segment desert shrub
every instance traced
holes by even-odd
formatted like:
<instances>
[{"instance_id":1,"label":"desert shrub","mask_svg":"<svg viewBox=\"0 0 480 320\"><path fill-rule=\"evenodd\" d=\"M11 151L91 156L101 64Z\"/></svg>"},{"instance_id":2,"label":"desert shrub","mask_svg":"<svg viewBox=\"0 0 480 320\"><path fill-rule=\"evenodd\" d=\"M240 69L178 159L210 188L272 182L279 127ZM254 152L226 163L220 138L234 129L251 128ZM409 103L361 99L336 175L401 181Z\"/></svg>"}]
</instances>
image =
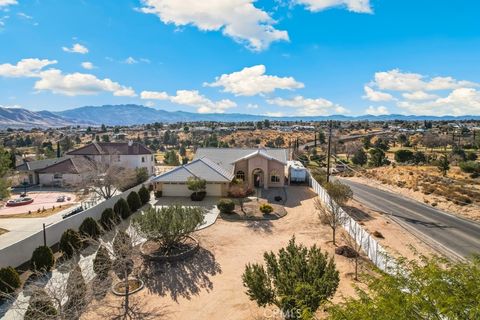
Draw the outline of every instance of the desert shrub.
<instances>
[{"instance_id":1,"label":"desert shrub","mask_svg":"<svg viewBox=\"0 0 480 320\"><path fill-rule=\"evenodd\" d=\"M150 200L150 193L148 189L144 186L143 186L139 189L138 194L139 195L142 205L143 205L147 204Z\"/></svg>"},{"instance_id":2,"label":"desert shrub","mask_svg":"<svg viewBox=\"0 0 480 320\"><path fill-rule=\"evenodd\" d=\"M364 148L359 148L354 154L352 158L352 162L353 164L362 166L366 164L368 159L367 157L367 153L362 149Z\"/></svg>"},{"instance_id":3,"label":"desert shrub","mask_svg":"<svg viewBox=\"0 0 480 320\"><path fill-rule=\"evenodd\" d=\"M261 206L260 204L259 210L264 214L270 214L274 210L272 206L268 204L262 204Z\"/></svg>"},{"instance_id":4,"label":"desert shrub","mask_svg":"<svg viewBox=\"0 0 480 320\"><path fill-rule=\"evenodd\" d=\"M108 273L112 266L112 262L108 251L104 246L100 246L93 261L93 269L95 273L98 277L103 279L107 277Z\"/></svg>"},{"instance_id":5,"label":"desert shrub","mask_svg":"<svg viewBox=\"0 0 480 320\"><path fill-rule=\"evenodd\" d=\"M32 293L32 297L30 299L28 307L24 316L24 320L54 319L58 314L58 313L51 299L43 289L39 289Z\"/></svg>"},{"instance_id":6,"label":"desert shrub","mask_svg":"<svg viewBox=\"0 0 480 320\"><path fill-rule=\"evenodd\" d=\"M86 217L80 226L79 229L80 234L84 235L82 236L90 237L97 240L101 233L101 230L99 225L96 220L91 217Z\"/></svg>"},{"instance_id":7,"label":"desert shrub","mask_svg":"<svg viewBox=\"0 0 480 320\"><path fill-rule=\"evenodd\" d=\"M13 267L9 266L10 267L1 268L0 271L0 300L3 294L9 294L13 292L21 286L21 281L18 273Z\"/></svg>"},{"instance_id":8,"label":"desert shrub","mask_svg":"<svg viewBox=\"0 0 480 320\"><path fill-rule=\"evenodd\" d=\"M127 196L127 201L128 205L132 212L134 212L138 210L142 205L141 200L137 192L133 191Z\"/></svg>"},{"instance_id":9,"label":"desert shrub","mask_svg":"<svg viewBox=\"0 0 480 320\"><path fill-rule=\"evenodd\" d=\"M67 258L69 258L73 256L82 246L82 241L81 237L79 233L72 229L68 229L62 234L59 245L60 249Z\"/></svg>"},{"instance_id":10,"label":"desert shrub","mask_svg":"<svg viewBox=\"0 0 480 320\"><path fill-rule=\"evenodd\" d=\"M32 256L30 262L30 267L32 271L49 272L54 265L55 260L53 254L52 250L47 246L40 246L33 251Z\"/></svg>"},{"instance_id":11,"label":"desert shrub","mask_svg":"<svg viewBox=\"0 0 480 320\"><path fill-rule=\"evenodd\" d=\"M131 210L126 200L122 198L120 198L115 204L113 209L116 214L123 219L127 219L131 214Z\"/></svg>"},{"instance_id":12,"label":"desert shrub","mask_svg":"<svg viewBox=\"0 0 480 320\"><path fill-rule=\"evenodd\" d=\"M102 213L100 220L101 226L106 230L111 230L119 221L119 216L115 214L115 213L112 208L106 208Z\"/></svg>"},{"instance_id":13,"label":"desert shrub","mask_svg":"<svg viewBox=\"0 0 480 320\"><path fill-rule=\"evenodd\" d=\"M196 192L192 193L190 197L192 201L202 201L206 196L206 191L198 191L200 192Z\"/></svg>"},{"instance_id":14,"label":"desert shrub","mask_svg":"<svg viewBox=\"0 0 480 320\"><path fill-rule=\"evenodd\" d=\"M155 191L154 195L156 199L157 198L161 198L163 194L163 192L161 191Z\"/></svg>"},{"instance_id":15,"label":"desert shrub","mask_svg":"<svg viewBox=\"0 0 480 320\"><path fill-rule=\"evenodd\" d=\"M465 162L460 162L459 165L460 168L463 172L468 173L480 173L480 162L471 161L467 161Z\"/></svg>"},{"instance_id":16,"label":"desert shrub","mask_svg":"<svg viewBox=\"0 0 480 320\"><path fill-rule=\"evenodd\" d=\"M133 219L133 225L139 234L145 238L159 243L162 250L167 254L198 227L204 220L204 212L203 208L178 205L172 205L159 208L149 208Z\"/></svg>"},{"instance_id":17,"label":"desert shrub","mask_svg":"<svg viewBox=\"0 0 480 320\"><path fill-rule=\"evenodd\" d=\"M192 201L199 201L203 200L206 194L205 190L206 188L206 180L195 177L189 177L187 181L187 186L189 190L193 191L191 198ZM203 193L200 196L199 193Z\"/></svg>"},{"instance_id":18,"label":"desert shrub","mask_svg":"<svg viewBox=\"0 0 480 320\"><path fill-rule=\"evenodd\" d=\"M403 149L395 152L395 161L400 162L398 163L403 163L412 161L414 157L414 153L412 151L408 150L403 150Z\"/></svg>"},{"instance_id":19,"label":"desert shrub","mask_svg":"<svg viewBox=\"0 0 480 320\"><path fill-rule=\"evenodd\" d=\"M231 213L233 212L235 207L235 203L232 200L228 199L220 199L217 204L217 208L223 213Z\"/></svg>"}]
</instances>

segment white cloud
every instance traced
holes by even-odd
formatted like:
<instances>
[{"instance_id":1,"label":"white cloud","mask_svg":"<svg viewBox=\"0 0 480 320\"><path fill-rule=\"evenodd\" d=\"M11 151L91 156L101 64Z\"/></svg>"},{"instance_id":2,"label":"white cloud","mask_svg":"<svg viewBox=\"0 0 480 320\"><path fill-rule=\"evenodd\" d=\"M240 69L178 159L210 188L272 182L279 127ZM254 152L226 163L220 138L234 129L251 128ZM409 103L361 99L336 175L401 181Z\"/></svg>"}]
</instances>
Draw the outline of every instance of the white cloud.
<instances>
[{"instance_id":1,"label":"white cloud","mask_svg":"<svg viewBox=\"0 0 480 320\"><path fill-rule=\"evenodd\" d=\"M420 101L423 100L432 100L438 98L438 96L436 95L427 93L423 91L413 91L415 92L407 93L403 93L402 95L405 99L410 100Z\"/></svg>"},{"instance_id":2,"label":"white cloud","mask_svg":"<svg viewBox=\"0 0 480 320\"><path fill-rule=\"evenodd\" d=\"M248 103L250 104L247 104L246 108L249 109L258 109L259 107L259 105L258 104L254 104Z\"/></svg>"},{"instance_id":3,"label":"white cloud","mask_svg":"<svg viewBox=\"0 0 480 320\"><path fill-rule=\"evenodd\" d=\"M147 101L145 104L145 106L150 107L154 107L155 105L156 104L152 101Z\"/></svg>"},{"instance_id":4,"label":"white cloud","mask_svg":"<svg viewBox=\"0 0 480 320\"><path fill-rule=\"evenodd\" d=\"M16 0L0 0L0 8L2 7L6 7L10 5L14 5L18 4L18 1Z\"/></svg>"},{"instance_id":5,"label":"white cloud","mask_svg":"<svg viewBox=\"0 0 480 320\"><path fill-rule=\"evenodd\" d=\"M169 100L171 102L176 104L189 106L196 107L199 113L224 113L228 109L236 107L237 105L236 103L228 99L224 99L217 101L213 101L202 95L196 90L177 90L175 95L171 96L164 92L145 91L141 92L141 98L144 99Z\"/></svg>"},{"instance_id":6,"label":"white cloud","mask_svg":"<svg viewBox=\"0 0 480 320\"><path fill-rule=\"evenodd\" d=\"M365 114L372 115L385 115L390 114L390 113L387 107L383 106L376 107L372 106L370 106L365 110Z\"/></svg>"},{"instance_id":7,"label":"white cloud","mask_svg":"<svg viewBox=\"0 0 480 320\"><path fill-rule=\"evenodd\" d=\"M370 0L294 0L295 3L302 4L306 6L308 10L315 12L321 11L329 8L336 7L340 6L345 7L350 11L358 13L372 13L372 9L370 4Z\"/></svg>"},{"instance_id":8,"label":"white cloud","mask_svg":"<svg viewBox=\"0 0 480 320\"><path fill-rule=\"evenodd\" d=\"M66 47L62 47L62 50L66 52L73 53L85 54L89 52L88 48L78 43L76 43L70 48Z\"/></svg>"},{"instance_id":9,"label":"white cloud","mask_svg":"<svg viewBox=\"0 0 480 320\"><path fill-rule=\"evenodd\" d=\"M96 68L93 64L92 62L82 62L81 65L84 69L91 70L95 68Z\"/></svg>"},{"instance_id":10,"label":"white cloud","mask_svg":"<svg viewBox=\"0 0 480 320\"><path fill-rule=\"evenodd\" d=\"M250 50L259 51L267 49L272 42L282 40L289 41L288 33L274 28L275 22L268 13L254 6L255 0L169 0L141 0L144 6L139 10L144 13L153 14L157 15L163 23L178 26L183 26L192 25L203 31L221 31L225 35L232 38L239 43L244 43Z\"/></svg>"},{"instance_id":11,"label":"white cloud","mask_svg":"<svg viewBox=\"0 0 480 320\"><path fill-rule=\"evenodd\" d=\"M0 76L7 77L33 77L38 76L39 72L45 67L49 65L55 64L58 62L55 60L42 59L32 58L24 59L19 61L16 65L14 65L7 63L0 65Z\"/></svg>"},{"instance_id":12,"label":"white cloud","mask_svg":"<svg viewBox=\"0 0 480 320\"><path fill-rule=\"evenodd\" d=\"M40 79L35 83L34 88L40 91L48 90L56 94L60 94L69 96L88 95L94 95L103 92L110 92L115 96L132 97L136 95L133 89L130 87L123 86L107 78L103 79L99 79L95 75L79 73L63 74L61 70L55 69L49 69L40 73Z\"/></svg>"},{"instance_id":13,"label":"white cloud","mask_svg":"<svg viewBox=\"0 0 480 320\"><path fill-rule=\"evenodd\" d=\"M471 115L480 114L480 92L473 88L459 88L452 91L447 97L441 98L431 101L420 102L410 101L404 101L397 103L398 107L405 109L412 114L421 115L453 115L457 116L464 115Z\"/></svg>"},{"instance_id":14,"label":"white cloud","mask_svg":"<svg viewBox=\"0 0 480 320\"><path fill-rule=\"evenodd\" d=\"M326 99L320 98L315 99L307 98L301 96L297 96L291 99L278 98L270 99L267 100L267 103L283 107L289 107L294 108L299 110L294 112L297 115L311 116L320 115L325 115L333 113L341 114L350 112L347 109Z\"/></svg>"},{"instance_id":15,"label":"white cloud","mask_svg":"<svg viewBox=\"0 0 480 320\"><path fill-rule=\"evenodd\" d=\"M416 73L405 73L397 69L396 69L385 72L377 72L375 75L375 80L372 84L383 90L404 91L432 91L454 89L464 87L469 87L478 86L479 84L468 81L458 81L451 77L435 77L430 79L426 76Z\"/></svg>"},{"instance_id":16,"label":"white cloud","mask_svg":"<svg viewBox=\"0 0 480 320\"><path fill-rule=\"evenodd\" d=\"M292 77L281 77L269 75L265 75L266 69L265 65L255 65L257 66L247 67L240 71L222 75L215 78L215 82L211 83L204 83L205 86L214 87L223 87L223 91L226 92L232 93L237 96L253 96L259 94L271 93L278 89L294 90L295 89L304 87L303 83L297 81Z\"/></svg>"},{"instance_id":17,"label":"white cloud","mask_svg":"<svg viewBox=\"0 0 480 320\"><path fill-rule=\"evenodd\" d=\"M127 64L136 64L140 62L135 59L136 58L131 57L127 57L129 58L126 58L123 62Z\"/></svg>"},{"instance_id":18,"label":"white cloud","mask_svg":"<svg viewBox=\"0 0 480 320\"><path fill-rule=\"evenodd\" d=\"M391 94L379 91L376 91L372 89L372 88L368 86L364 86L365 95L362 97L365 99L376 102L383 101L389 101L394 100L394 98Z\"/></svg>"}]
</instances>

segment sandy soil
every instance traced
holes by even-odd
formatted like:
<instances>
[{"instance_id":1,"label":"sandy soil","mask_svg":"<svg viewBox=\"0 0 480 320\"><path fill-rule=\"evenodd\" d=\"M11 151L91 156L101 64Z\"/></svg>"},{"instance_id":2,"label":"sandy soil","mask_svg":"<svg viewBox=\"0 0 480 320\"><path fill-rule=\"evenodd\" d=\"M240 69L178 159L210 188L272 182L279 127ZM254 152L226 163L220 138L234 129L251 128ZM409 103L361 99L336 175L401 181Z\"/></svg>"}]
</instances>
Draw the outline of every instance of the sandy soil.
<instances>
[{"instance_id":1,"label":"sandy soil","mask_svg":"<svg viewBox=\"0 0 480 320\"><path fill-rule=\"evenodd\" d=\"M440 175L435 167L422 167L406 166L396 168L386 167L369 170L368 178L363 174L360 176L350 177L349 179L381 189L399 194L424 203L432 205L447 212L468 218L473 220L480 221L480 199L473 198L473 204L465 205L454 204L454 200L434 193L430 194L426 194L422 192L423 188L420 185L424 178L429 176L437 177ZM453 168L449 174L448 178L451 183L441 183L443 187L447 188L451 186L456 187L461 190L474 190L474 192L480 191L480 182L475 181L464 174L457 168ZM453 198L453 192L446 194ZM412 172L411 176L405 172ZM436 188L438 186L432 185Z\"/></svg>"},{"instance_id":2,"label":"sandy soil","mask_svg":"<svg viewBox=\"0 0 480 320\"><path fill-rule=\"evenodd\" d=\"M265 146L268 141L272 141L279 137L283 137L285 145L281 147L288 147L289 140L293 142L298 138L300 144L310 141L314 139L314 132L285 132L274 130L255 130L253 131L238 131L221 137L220 140L227 142L235 141L235 146L246 146L250 147L257 146L255 142L256 139L260 139L260 143L259 146Z\"/></svg>"},{"instance_id":3,"label":"sandy soil","mask_svg":"<svg viewBox=\"0 0 480 320\"><path fill-rule=\"evenodd\" d=\"M53 206L57 207L61 204L63 208L73 204L77 202L77 198L74 193L64 192L58 192L44 191L42 192L28 192L27 197L33 198L34 202L28 205L21 206L15 207L8 207L4 206L0 208L0 215L12 215L28 213L30 211L35 212L39 209L41 210L46 209L52 214L59 211L54 211L50 210ZM61 195L65 195L66 197L70 197L70 200L64 199L67 201L61 202L56 202L57 198ZM12 195L10 199L15 199L19 196L15 194L16 195Z\"/></svg>"},{"instance_id":4,"label":"sandy soil","mask_svg":"<svg viewBox=\"0 0 480 320\"><path fill-rule=\"evenodd\" d=\"M342 297L355 295L352 277L353 263L344 257L334 254L334 248L331 242L331 229L320 223L314 208L315 193L304 187L290 187L288 191L287 216L279 220L271 221L252 221L230 222L219 219L214 225L197 233L196 237L200 240L201 249L193 258L174 267L163 266L154 276L146 279L146 288L135 295L147 307L160 307L166 312L169 319L230 319L272 319L272 309L260 308L245 295L245 289L242 284L241 278L245 265L250 262L263 263L263 252L272 250L276 251L286 245L294 234L297 241L309 246L316 244L333 255L341 276L340 285L333 300L335 302L341 301ZM379 229L385 236L385 246L397 248L408 243L418 244L415 239L396 225L385 222L382 216L361 207L358 209L370 217L365 223L369 229ZM110 294L94 309L102 310L101 306L117 298ZM101 319L93 311L82 318L86 319ZM343 244L342 236L340 233L337 237L337 244ZM367 262L363 262L363 270L367 270L371 265ZM318 319L323 318L320 309Z\"/></svg>"}]
</instances>

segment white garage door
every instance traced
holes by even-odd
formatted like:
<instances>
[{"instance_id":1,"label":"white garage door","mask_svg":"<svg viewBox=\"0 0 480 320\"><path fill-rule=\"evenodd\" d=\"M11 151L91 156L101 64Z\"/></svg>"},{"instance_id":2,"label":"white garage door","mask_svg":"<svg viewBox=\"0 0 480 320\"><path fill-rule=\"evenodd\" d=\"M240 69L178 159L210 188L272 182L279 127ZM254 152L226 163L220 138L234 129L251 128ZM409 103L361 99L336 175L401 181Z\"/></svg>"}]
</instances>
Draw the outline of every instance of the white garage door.
<instances>
[{"instance_id":1,"label":"white garage door","mask_svg":"<svg viewBox=\"0 0 480 320\"><path fill-rule=\"evenodd\" d=\"M206 188L207 196L220 196L222 195L221 184L208 184L208 182Z\"/></svg>"},{"instance_id":2,"label":"white garage door","mask_svg":"<svg viewBox=\"0 0 480 320\"><path fill-rule=\"evenodd\" d=\"M188 197L191 195L192 191L188 190L188 188L186 184L164 184L162 190L163 188L163 196L173 196L184 197Z\"/></svg>"}]
</instances>

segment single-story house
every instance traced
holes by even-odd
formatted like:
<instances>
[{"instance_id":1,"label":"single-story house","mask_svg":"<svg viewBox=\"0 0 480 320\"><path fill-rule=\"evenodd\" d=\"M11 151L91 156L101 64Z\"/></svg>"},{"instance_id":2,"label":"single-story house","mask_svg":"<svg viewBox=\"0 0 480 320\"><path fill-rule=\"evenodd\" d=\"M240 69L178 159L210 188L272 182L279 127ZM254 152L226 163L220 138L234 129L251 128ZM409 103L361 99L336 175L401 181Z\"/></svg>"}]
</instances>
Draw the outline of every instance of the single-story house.
<instances>
[{"instance_id":1,"label":"single-story house","mask_svg":"<svg viewBox=\"0 0 480 320\"><path fill-rule=\"evenodd\" d=\"M17 170L25 175L25 180L31 185L35 185L39 184L40 179L37 171L45 168L57 163L64 161L68 157L59 157L61 158L56 158L24 162L16 167L16 171Z\"/></svg>"},{"instance_id":2,"label":"single-story house","mask_svg":"<svg viewBox=\"0 0 480 320\"><path fill-rule=\"evenodd\" d=\"M188 190L187 183L189 177L196 177L207 180L207 195L214 196L227 196L230 185L234 179L241 180L250 188L262 188L267 189L273 187L281 187L285 185L285 174L288 157L288 151L285 149L269 149L265 148L255 149L225 148L199 148L196 152L194 160L189 163L162 174L153 179L154 186L155 190L162 191L164 196L188 196L193 192Z\"/></svg>"},{"instance_id":3,"label":"single-story house","mask_svg":"<svg viewBox=\"0 0 480 320\"><path fill-rule=\"evenodd\" d=\"M80 159L76 158L70 158L68 157L61 161L53 164L42 169L37 170L36 172L39 178L39 184L43 186L49 186L62 187L78 185L83 180L81 175L84 170L82 168L83 164Z\"/></svg>"}]
</instances>

